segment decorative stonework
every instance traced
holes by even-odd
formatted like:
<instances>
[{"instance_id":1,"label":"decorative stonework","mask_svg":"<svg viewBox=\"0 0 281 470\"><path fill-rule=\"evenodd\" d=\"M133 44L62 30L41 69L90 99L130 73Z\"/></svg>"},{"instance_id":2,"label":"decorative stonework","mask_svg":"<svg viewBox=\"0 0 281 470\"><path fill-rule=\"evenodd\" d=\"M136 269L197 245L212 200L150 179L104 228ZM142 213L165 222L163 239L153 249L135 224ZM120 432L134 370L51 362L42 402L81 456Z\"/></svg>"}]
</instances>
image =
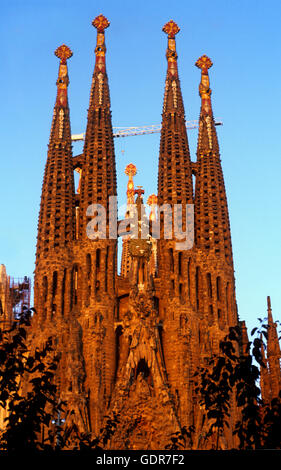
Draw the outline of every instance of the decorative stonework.
<instances>
[{"instance_id":1,"label":"decorative stonework","mask_svg":"<svg viewBox=\"0 0 281 470\"><path fill-rule=\"evenodd\" d=\"M176 238L164 239L162 220L160 226L161 238L156 242L150 232L144 241L140 236L144 189L140 186L134 189L133 177L137 168L131 163L124 172L129 176L127 191L128 202L137 204L139 236L123 244L124 259L129 259L129 268L123 276L117 275L117 243L115 239L90 240L86 234L88 205L99 203L108 209L109 197L117 194L115 161L108 80L106 72L104 31L110 24L102 14L92 22L97 31L94 68L83 154L72 158L70 121L67 95L68 77L66 61L73 54L67 46L61 45L55 53L60 60L57 97L55 105L42 191L38 228L34 294L36 311L29 339L31 349L41 345L51 336L61 358L56 379L60 398L67 401L66 423L81 432L90 432L94 438L99 432L105 417L119 413L120 421L108 447L112 449L164 449L172 444L172 437L184 427L194 426L193 445L197 449L211 449L214 443L207 435L211 423L206 420L195 389L194 373L219 350L219 343L228 331L228 327L238 325L229 217L217 136L212 112L208 70L213 63L204 55L195 63L202 71L200 94L202 100L199 123L197 163L191 163L185 123L185 113L178 74L175 36L180 28L171 20L162 28L168 36L167 67L159 157L158 194L147 198L152 210L146 222L148 229L156 219L155 204L195 204L195 243L191 250L176 250ZM266 359L268 368L264 371L261 382L266 397L273 397L281 386L278 340L269 302L268 307L270 345ZM222 448L233 449L236 445L232 432L237 409L232 408L230 415L229 431L221 439ZM74 192L73 169L83 169L77 194ZM246 343L246 327L241 325L241 352ZM192 444L187 439L183 446L189 450ZM191 174L196 176L195 193ZM73 434L71 446L76 442Z\"/></svg>"},{"instance_id":2,"label":"decorative stonework","mask_svg":"<svg viewBox=\"0 0 281 470\"><path fill-rule=\"evenodd\" d=\"M202 70L202 73L208 73L208 70L213 64L211 60L208 56L204 55L197 60L197 61L195 65Z\"/></svg>"},{"instance_id":3,"label":"decorative stonework","mask_svg":"<svg viewBox=\"0 0 281 470\"><path fill-rule=\"evenodd\" d=\"M100 33L104 32L105 29L108 28L110 24L107 18L101 14L100 14L93 20L92 24L97 30Z\"/></svg>"},{"instance_id":4,"label":"decorative stonework","mask_svg":"<svg viewBox=\"0 0 281 470\"><path fill-rule=\"evenodd\" d=\"M67 59L69 59L73 54L69 47L63 44L64 45L62 45L56 49L55 54L58 58L60 58L62 64L65 64Z\"/></svg>"},{"instance_id":5,"label":"decorative stonework","mask_svg":"<svg viewBox=\"0 0 281 470\"><path fill-rule=\"evenodd\" d=\"M165 24L163 28L163 31L167 34L169 38L174 38L176 34L180 31L180 29L176 23L172 20L171 20Z\"/></svg>"}]
</instances>

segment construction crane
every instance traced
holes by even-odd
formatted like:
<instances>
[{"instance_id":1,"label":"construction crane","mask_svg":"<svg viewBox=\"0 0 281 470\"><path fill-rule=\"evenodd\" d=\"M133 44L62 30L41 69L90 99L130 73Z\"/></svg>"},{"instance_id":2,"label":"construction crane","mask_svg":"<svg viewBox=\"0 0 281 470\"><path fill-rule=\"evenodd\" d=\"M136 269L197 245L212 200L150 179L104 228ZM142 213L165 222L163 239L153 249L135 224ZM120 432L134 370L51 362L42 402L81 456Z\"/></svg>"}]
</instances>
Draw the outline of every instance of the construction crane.
<instances>
[{"instance_id":1,"label":"construction crane","mask_svg":"<svg viewBox=\"0 0 281 470\"><path fill-rule=\"evenodd\" d=\"M155 125L140 126L130 127L113 127L113 137L116 138L133 136L150 134L159 133L161 130L161 124ZM186 129L194 129L198 128L198 120L194 120L192 121L186 121ZM80 134L72 134L72 141L83 141L85 137L85 132ZM218 126L223 124L221 120L217 119L219 120L215 120L215 125Z\"/></svg>"}]
</instances>

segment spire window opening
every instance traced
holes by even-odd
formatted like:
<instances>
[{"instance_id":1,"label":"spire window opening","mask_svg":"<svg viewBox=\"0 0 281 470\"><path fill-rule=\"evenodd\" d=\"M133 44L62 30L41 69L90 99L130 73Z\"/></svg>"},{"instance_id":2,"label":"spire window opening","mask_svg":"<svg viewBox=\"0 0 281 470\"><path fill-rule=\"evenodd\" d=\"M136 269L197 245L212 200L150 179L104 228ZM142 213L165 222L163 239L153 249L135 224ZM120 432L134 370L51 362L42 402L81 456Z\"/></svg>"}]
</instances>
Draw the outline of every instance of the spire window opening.
<instances>
[{"instance_id":1,"label":"spire window opening","mask_svg":"<svg viewBox=\"0 0 281 470\"><path fill-rule=\"evenodd\" d=\"M219 275L216 280L216 290L217 300L220 301L221 299L221 279Z\"/></svg>"},{"instance_id":2,"label":"spire window opening","mask_svg":"<svg viewBox=\"0 0 281 470\"><path fill-rule=\"evenodd\" d=\"M196 302L197 311L200 307L200 302L201 284L201 275L200 268L198 267L196 267Z\"/></svg>"},{"instance_id":3,"label":"spire window opening","mask_svg":"<svg viewBox=\"0 0 281 470\"><path fill-rule=\"evenodd\" d=\"M171 247L169 250L170 267L171 272L174 272L174 261L173 250Z\"/></svg>"},{"instance_id":4,"label":"spire window opening","mask_svg":"<svg viewBox=\"0 0 281 470\"><path fill-rule=\"evenodd\" d=\"M52 288L52 299L54 299L57 293L58 278L58 274L57 271L54 271L53 275Z\"/></svg>"},{"instance_id":5,"label":"spire window opening","mask_svg":"<svg viewBox=\"0 0 281 470\"><path fill-rule=\"evenodd\" d=\"M227 282L227 285L225 291L226 307L227 312L228 312L229 302L228 294L229 288L229 282Z\"/></svg>"},{"instance_id":6,"label":"spire window opening","mask_svg":"<svg viewBox=\"0 0 281 470\"><path fill-rule=\"evenodd\" d=\"M184 299L183 298L183 284L181 283L179 283L179 294L180 300L182 303Z\"/></svg>"},{"instance_id":7,"label":"spire window opening","mask_svg":"<svg viewBox=\"0 0 281 470\"><path fill-rule=\"evenodd\" d=\"M101 250L98 248L96 251L96 272L99 273L100 271L100 262Z\"/></svg>"},{"instance_id":8,"label":"spire window opening","mask_svg":"<svg viewBox=\"0 0 281 470\"><path fill-rule=\"evenodd\" d=\"M76 265L72 268L71 277L71 308L72 308L78 304L78 266Z\"/></svg>"},{"instance_id":9,"label":"spire window opening","mask_svg":"<svg viewBox=\"0 0 281 470\"><path fill-rule=\"evenodd\" d=\"M180 277L182 274L182 252L180 252L178 256L178 273Z\"/></svg>"},{"instance_id":10,"label":"spire window opening","mask_svg":"<svg viewBox=\"0 0 281 470\"><path fill-rule=\"evenodd\" d=\"M66 269L64 269L63 277L62 281L61 294L61 310L62 316L64 316L65 308L65 295L66 277Z\"/></svg>"},{"instance_id":11,"label":"spire window opening","mask_svg":"<svg viewBox=\"0 0 281 470\"><path fill-rule=\"evenodd\" d=\"M211 273L207 273L207 289L209 298L212 298L212 286Z\"/></svg>"},{"instance_id":12,"label":"spire window opening","mask_svg":"<svg viewBox=\"0 0 281 470\"><path fill-rule=\"evenodd\" d=\"M92 267L91 259L91 255L89 254L87 254L86 259L86 267L87 279L90 279Z\"/></svg>"},{"instance_id":13,"label":"spire window opening","mask_svg":"<svg viewBox=\"0 0 281 470\"><path fill-rule=\"evenodd\" d=\"M44 320L46 317L46 307L48 295L48 283L47 276L44 276L43 279L43 289L42 293L43 307L43 314Z\"/></svg>"}]
</instances>

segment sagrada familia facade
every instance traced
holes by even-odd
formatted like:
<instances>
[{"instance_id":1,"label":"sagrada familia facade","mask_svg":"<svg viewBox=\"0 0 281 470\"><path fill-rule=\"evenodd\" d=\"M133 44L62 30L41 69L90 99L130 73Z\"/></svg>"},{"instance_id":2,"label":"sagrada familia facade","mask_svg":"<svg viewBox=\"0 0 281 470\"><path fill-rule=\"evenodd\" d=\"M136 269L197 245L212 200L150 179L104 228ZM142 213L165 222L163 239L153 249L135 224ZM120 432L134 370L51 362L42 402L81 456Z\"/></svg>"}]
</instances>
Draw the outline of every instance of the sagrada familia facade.
<instances>
[{"instance_id":1,"label":"sagrada familia facade","mask_svg":"<svg viewBox=\"0 0 281 470\"><path fill-rule=\"evenodd\" d=\"M31 330L31 348L41 345L51 336L60 360L56 381L60 398L67 403L65 415L66 425L74 424L80 433L98 434L105 417L115 412L119 417L119 423L109 445L111 449L164 449L173 435L185 427L194 426L194 449L212 448L212 442L205 438L208 428L195 388L194 373L219 351L219 343L231 326L241 326L241 354L247 339L246 322L239 321L236 304L234 271L228 208L217 135L212 109L209 72L212 62L205 54L195 64L201 71L199 90L201 105L196 163L191 161L187 136L184 107L179 78L175 36L180 30L172 19L162 28L169 40L166 53L167 65L160 144L158 179L158 194L150 196L151 213L147 215L148 236L140 236L143 190L134 188L135 165L131 164L125 168L128 176L127 201L137 208L137 238L123 232L121 274L117 269L117 236L110 236L110 200L117 196L116 173L109 87L106 66L105 30L110 24L102 14L92 22L98 33L83 154L72 156L70 116L67 92L69 81L67 63L73 52L64 44L54 52L60 61L57 83L57 91L43 183L38 228L34 290L34 314ZM188 217L187 207L194 207L194 241L188 249L178 249L176 233L165 238L163 212L159 215L155 208L183 206L182 223L184 227ZM268 398L277 394L281 387L280 350L269 303L268 369L264 381ZM89 228L97 211L92 210L93 204L103 207L106 215L103 233L94 230L95 236L89 236ZM233 406L229 426L222 440L222 448L235 448L233 428L238 411ZM159 218L160 235L157 239L151 232L152 223ZM74 169L80 172L79 188L75 192Z\"/></svg>"}]
</instances>

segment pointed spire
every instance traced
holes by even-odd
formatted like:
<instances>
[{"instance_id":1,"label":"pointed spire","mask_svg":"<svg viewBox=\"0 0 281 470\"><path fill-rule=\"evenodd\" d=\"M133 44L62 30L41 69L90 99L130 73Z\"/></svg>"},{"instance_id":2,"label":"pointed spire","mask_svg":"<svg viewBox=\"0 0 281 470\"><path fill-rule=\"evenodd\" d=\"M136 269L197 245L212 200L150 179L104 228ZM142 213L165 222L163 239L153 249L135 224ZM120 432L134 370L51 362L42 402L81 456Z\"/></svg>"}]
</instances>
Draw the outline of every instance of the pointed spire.
<instances>
[{"instance_id":1,"label":"pointed spire","mask_svg":"<svg viewBox=\"0 0 281 470\"><path fill-rule=\"evenodd\" d=\"M176 111L181 113L184 118L184 107L179 82L177 61L178 57L176 50L176 43L175 36L180 30L177 24L171 19L169 22L165 24L162 30L167 34L168 38L168 44L166 52L167 63L167 73L165 93L164 100L163 108L163 112L169 112Z\"/></svg>"},{"instance_id":2,"label":"pointed spire","mask_svg":"<svg viewBox=\"0 0 281 470\"><path fill-rule=\"evenodd\" d=\"M57 87L57 95L54 109L53 120L51 129L50 140L50 144L56 142L69 141L71 135L69 115L68 99L67 88L68 90L69 81L67 63L67 59L69 59L73 54L69 47L63 44L55 50L55 54L60 60L58 78L56 83Z\"/></svg>"},{"instance_id":3,"label":"pointed spire","mask_svg":"<svg viewBox=\"0 0 281 470\"><path fill-rule=\"evenodd\" d=\"M273 322L272 310L271 305L271 300L270 296L267 296L267 304L268 326L268 356L271 355L279 355L280 357L280 348L278 340L277 328L277 324Z\"/></svg>"},{"instance_id":4,"label":"pointed spire","mask_svg":"<svg viewBox=\"0 0 281 470\"><path fill-rule=\"evenodd\" d=\"M148 197L147 202L147 204L151 209L149 217L149 221L152 223L156 221L157 216L156 215L156 209L158 200L157 195L153 194L152 194ZM154 275L156 274L157 266L157 241L155 238L151 238L152 246L152 255L150 259L150 274Z\"/></svg>"},{"instance_id":5,"label":"pointed spire","mask_svg":"<svg viewBox=\"0 0 281 470\"><path fill-rule=\"evenodd\" d=\"M110 98L107 74L105 60L106 49L105 44L105 30L109 25L109 21L102 15L98 15L92 23L97 30L97 41L95 51L95 64L90 95L90 99L83 155L83 169L81 177L80 196L80 216L79 233L81 238L87 237L86 232L86 227L87 223L86 212L87 208L92 204L100 204L108 210L109 196L116 196L117 192L116 181L116 173L114 149L110 105Z\"/></svg>"},{"instance_id":6,"label":"pointed spire","mask_svg":"<svg viewBox=\"0 0 281 470\"><path fill-rule=\"evenodd\" d=\"M210 58L205 55L202 55L197 61L195 65L199 68L201 69L201 81L199 87L199 94L202 100L202 112L203 112L210 115L212 114L211 103L211 93L209 77L208 73L208 69L211 68L213 64Z\"/></svg>"},{"instance_id":7,"label":"pointed spire","mask_svg":"<svg viewBox=\"0 0 281 470\"><path fill-rule=\"evenodd\" d=\"M199 122L199 130L197 152L197 166L195 196L195 226L196 242L198 247L210 250L225 258L230 265L232 265L232 251L229 218L223 174L220 160L219 149L216 132L211 103L211 93L208 73L208 69L212 66L212 61L204 55L198 59L195 65L201 69L201 80L199 88L199 93L201 97L201 108Z\"/></svg>"},{"instance_id":8,"label":"pointed spire","mask_svg":"<svg viewBox=\"0 0 281 470\"><path fill-rule=\"evenodd\" d=\"M128 175L127 192L127 205L134 204L134 197L135 193L134 186L133 178L136 174L137 173L137 169L135 165L131 163L127 165L125 169L125 174Z\"/></svg>"},{"instance_id":9,"label":"pointed spire","mask_svg":"<svg viewBox=\"0 0 281 470\"><path fill-rule=\"evenodd\" d=\"M271 394L272 398L277 397L281 389L281 378L280 359L281 357L280 348L277 331L277 324L273 322L273 319L271 305L271 300L269 296L267 298L268 326L267 334L268 332L267 347L267 356L268 360L270 377L271 389Z\"/></svg>"},{"instance_id":10,"label":"pointed spire","mask_svg":"<svg viewBox=\"0 0 281 470\"><path fill-rule=\"evenodd\" d=\"M261 344L261 355L262 363L260 366L260 383L262 399L265 402L269 402L271 398L270 384L268 366L268 362L265 353L262 337L262 335L260 336Z\"/></svg>"},{"instance_id":11,"label":"pointed spire","mask_svg":"<svg viewBox=\"0 0 281 470\"><path fill-rule=\"evenodd\" d=\"M137 195L136 200L135 202L138 216L138 239L141 239L143 235L142 230L143 225L145 222L145 220L143 220L145 215L145 213L143 213L144 206L143 205L143 196L145 191L144 191L143 187L139 185L135 191L135 195Z\"/></svg>"},{"instance_id":12,"label":"pointed spire","mask_svg":"<svg viewBox=\"0 0 281 470\"><path fill-rule=\"evenodd\" d=\"M95 64L94 73L95 81L93 78L92 88L91 92L90 109L95 109L99 108L103 106L110 108L110 104L109 93L108 87L107 80L104 80L104 76L106 76L106 67L105 58L106 54L105 35L105 29L109 27L110 24L106 17L99 15L93 20L92 24L97 30L97 38L95 52Z\"/></svg>"},{"instance_id":13,"label":"pointed spire","mask_svg":"<svg viewBox=\"0 0 281 470\"><path fill-rule=\"evenodd\" d=\"M197 61L195 65L201 70L201 81L199 87L199 94L201 98L201 109L199 123L199 128L198 151L214 151L219 152L218 140L216 132L215 123L213 116L211 100L211 95L210 82L209 78L208 69L212 67L213 64L210 58L203 54Z\"/></svg>"},{"instance_id":14,"label":"pointed spire","mask_svg":"<svg viewBox=\"0 0 281 470\"><path fill-rule=\"evenodd\" d=\"M127 192L127 211L125 217L129 217L129 211L128 213L129 205L135 204L135 191L133 178L137 172L137 167L131 163L126 166L125 170L125 174L128 175ZM125 235L123 238L122 248L121 267L121 276L126 277L129 275L131 263L131 257L129 251L128 236Z\"/></svg>"},{"instance_id":15,"label":"pointed spire","mask_svg":"<svg viewBox=\"0 0 281 470\"><path fill-rule=\"evenodd\" d=\"M57 83L57 93L50 136L47 159L42 190L38 228L37 247L37 263L39 258L46 259L47 253L51 250L63 246L73 240L75 235L74 212L74 182L72 160L72 155L71 132L67 92L69 82L67 66L67 59L72 56L72 51L64 44L55 51L55 55L60 59L59 69Z\"/></svg>"},{"instance_id":16,"label":"pointed spire","mask_svg":"<svg viewBox=\"0 0 281 470\"><path fill-rule=\"evenodd\" d=\"M267 306L268 320L268 324L271 326L273 326L272 307L271 309L271 300L270 296L267 296Z\"/></svg>"},{"instance_id":17,"label":"pointed spire","mask_svg":"<svg viewBox=\"0 0 281 470\"><path fill-rule=\"evenodd\" d=\"M58 91L57 95L56 106L68 107L67 92L67 88L69 84L69 80L67 66L67 59L71 58L73 54L69 47L63 44L55 50L55 54L60 60L59 70L57 84Z\"/></svg>"},{"instance_id":18,"label":"pointed spire","mask_svg":"<svg viewBox=\"0 0 281 470\"><path fill-rule=\"evenodd\" d=\"M163 27L163 31L168 35L168 45L166 55L168 64L167 70L162 118L162 124L160 144L158 181L158 195L159 205L166 203L174 204L192 202L193 191L192 190L192 177L190 155L186 130L184 108L178 72L175 36L180 30L176 23L172 19Z\"/></svg>"}]
</instances>

